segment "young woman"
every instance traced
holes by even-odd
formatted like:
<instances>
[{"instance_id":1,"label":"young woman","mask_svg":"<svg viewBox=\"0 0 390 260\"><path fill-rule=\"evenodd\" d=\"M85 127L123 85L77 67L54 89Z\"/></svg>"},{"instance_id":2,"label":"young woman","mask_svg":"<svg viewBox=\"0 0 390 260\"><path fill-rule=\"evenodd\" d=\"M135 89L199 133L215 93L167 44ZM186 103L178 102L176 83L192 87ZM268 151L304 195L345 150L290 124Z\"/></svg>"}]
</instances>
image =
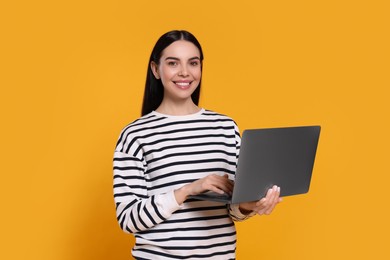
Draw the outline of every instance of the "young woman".
<instances>
[{"instance_id":1,"label":"young woman","mask_svg":"<svg viewBox=\"0 0 390 260\"><path fill-rule=\"evenodd\" d=\"M242 203L238 205L227 205L217 202L195 200L188 197L208 191L222 193L231 193L233 186L233 182L240 145L240 137L238 127L232 119L224 115L198 107L201 84L203 53L200 44L192 34L186 31L171 31L160 37L153 50L149 62L141 117L124 128L121 133L114 154L114 197L116 204L117 218L121 228L126 232L133 233L137 240L131 254L137 259L235 259L236 233L233 220L240 221L256 214L270 214L279 201L280 188L276 186L269 190L266 197L256 202Z\"/></svg>"}]
</instances>

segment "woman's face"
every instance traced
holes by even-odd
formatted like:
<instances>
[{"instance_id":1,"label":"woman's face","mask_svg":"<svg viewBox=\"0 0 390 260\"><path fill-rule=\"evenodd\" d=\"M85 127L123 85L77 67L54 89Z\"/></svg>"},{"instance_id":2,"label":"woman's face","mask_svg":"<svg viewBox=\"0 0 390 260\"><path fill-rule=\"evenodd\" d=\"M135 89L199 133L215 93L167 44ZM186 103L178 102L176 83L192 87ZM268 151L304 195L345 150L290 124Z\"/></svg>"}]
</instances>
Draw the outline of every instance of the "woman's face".
<instances>
[{"instance_id":1,"label":"woman's face","mask_svg":"<svg viewBox=\"0 0 390 260\"><path fill-rule=\"evenodd\" d=\"M181 101L189 99L194 91L198 86L201 79L201 68L200 51L193 43L183 40L174 42L166 48L163 51L158 65L153 62L151 63L152 70L156 78L161 79L164 89L164 99L169 99L172 101Z\"/></svg>"}]
</instances>

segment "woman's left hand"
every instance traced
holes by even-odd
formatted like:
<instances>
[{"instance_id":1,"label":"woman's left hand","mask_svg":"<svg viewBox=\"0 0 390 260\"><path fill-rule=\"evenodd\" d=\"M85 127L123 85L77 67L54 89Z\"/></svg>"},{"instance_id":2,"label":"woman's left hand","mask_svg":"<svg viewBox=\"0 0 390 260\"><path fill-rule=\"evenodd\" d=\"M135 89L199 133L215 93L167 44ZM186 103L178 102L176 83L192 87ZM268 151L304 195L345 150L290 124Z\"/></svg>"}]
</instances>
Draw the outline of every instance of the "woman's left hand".
<instances>
[{"instance_id":1,"label":"woman's left hand","mask_svg":"<svg viewBox=\"0 0 390 260\"><path fill-rule=\"evenodd\" d=\"M280 188L275 185L270 189L269 189L265 197L259 200L259 201L240 203L239 206L240 211L245 214L248 214L252 212L256 212L259 216L264 214L268 215L271 214L274 209L276 205L282 201L282 198L278 197L280 196Z\"/></svg>"}]
</instances>

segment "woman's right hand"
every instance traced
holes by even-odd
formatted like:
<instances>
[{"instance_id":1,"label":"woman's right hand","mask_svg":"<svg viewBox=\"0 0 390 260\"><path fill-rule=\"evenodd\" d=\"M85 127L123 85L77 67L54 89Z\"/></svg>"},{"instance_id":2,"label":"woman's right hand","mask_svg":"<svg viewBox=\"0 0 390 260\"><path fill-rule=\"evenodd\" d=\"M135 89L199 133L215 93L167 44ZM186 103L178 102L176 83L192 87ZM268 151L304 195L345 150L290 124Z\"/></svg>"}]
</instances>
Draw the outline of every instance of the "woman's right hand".
<instances>
[{"instance_id":1,"label":"woman's right hand","mask_svg":"<svg viewBox=\"0 0 390 260\"><path fill-rule=\"evenodd\" d=\"M189 184L187 184L180 188L174 191L176 199L178 204L182 204L186 200L188 196L195 195L208 191L212 191L217 193L222 194L226 193L231 194L233 189L233 182L229 179L227 174L221 176L216 174L212 174L205 177L195 181Z\"/></svg>"}]
</instances>

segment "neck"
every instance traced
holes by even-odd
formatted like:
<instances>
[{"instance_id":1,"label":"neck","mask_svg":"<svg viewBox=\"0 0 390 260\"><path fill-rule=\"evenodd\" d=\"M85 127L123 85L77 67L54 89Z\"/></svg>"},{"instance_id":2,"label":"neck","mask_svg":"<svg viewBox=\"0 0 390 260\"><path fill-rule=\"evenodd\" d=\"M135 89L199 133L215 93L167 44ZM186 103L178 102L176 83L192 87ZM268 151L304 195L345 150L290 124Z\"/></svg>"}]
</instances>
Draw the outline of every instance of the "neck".
<instances>
[{"instance_id":1,"label":"neck","mask_svg":"<svg viewBox=\"0 0 390 260\"><path fill-rule=\"evenodd\" d=\"M178 103L180 102L171 102L165 101L163 100L159 107L155 110L158 112L163 114L172 115L187 115L196 113L200 111L200 108L196 105L195 105L191 99L189 100L190 101Z\"/></svg>"}]
</instances>

